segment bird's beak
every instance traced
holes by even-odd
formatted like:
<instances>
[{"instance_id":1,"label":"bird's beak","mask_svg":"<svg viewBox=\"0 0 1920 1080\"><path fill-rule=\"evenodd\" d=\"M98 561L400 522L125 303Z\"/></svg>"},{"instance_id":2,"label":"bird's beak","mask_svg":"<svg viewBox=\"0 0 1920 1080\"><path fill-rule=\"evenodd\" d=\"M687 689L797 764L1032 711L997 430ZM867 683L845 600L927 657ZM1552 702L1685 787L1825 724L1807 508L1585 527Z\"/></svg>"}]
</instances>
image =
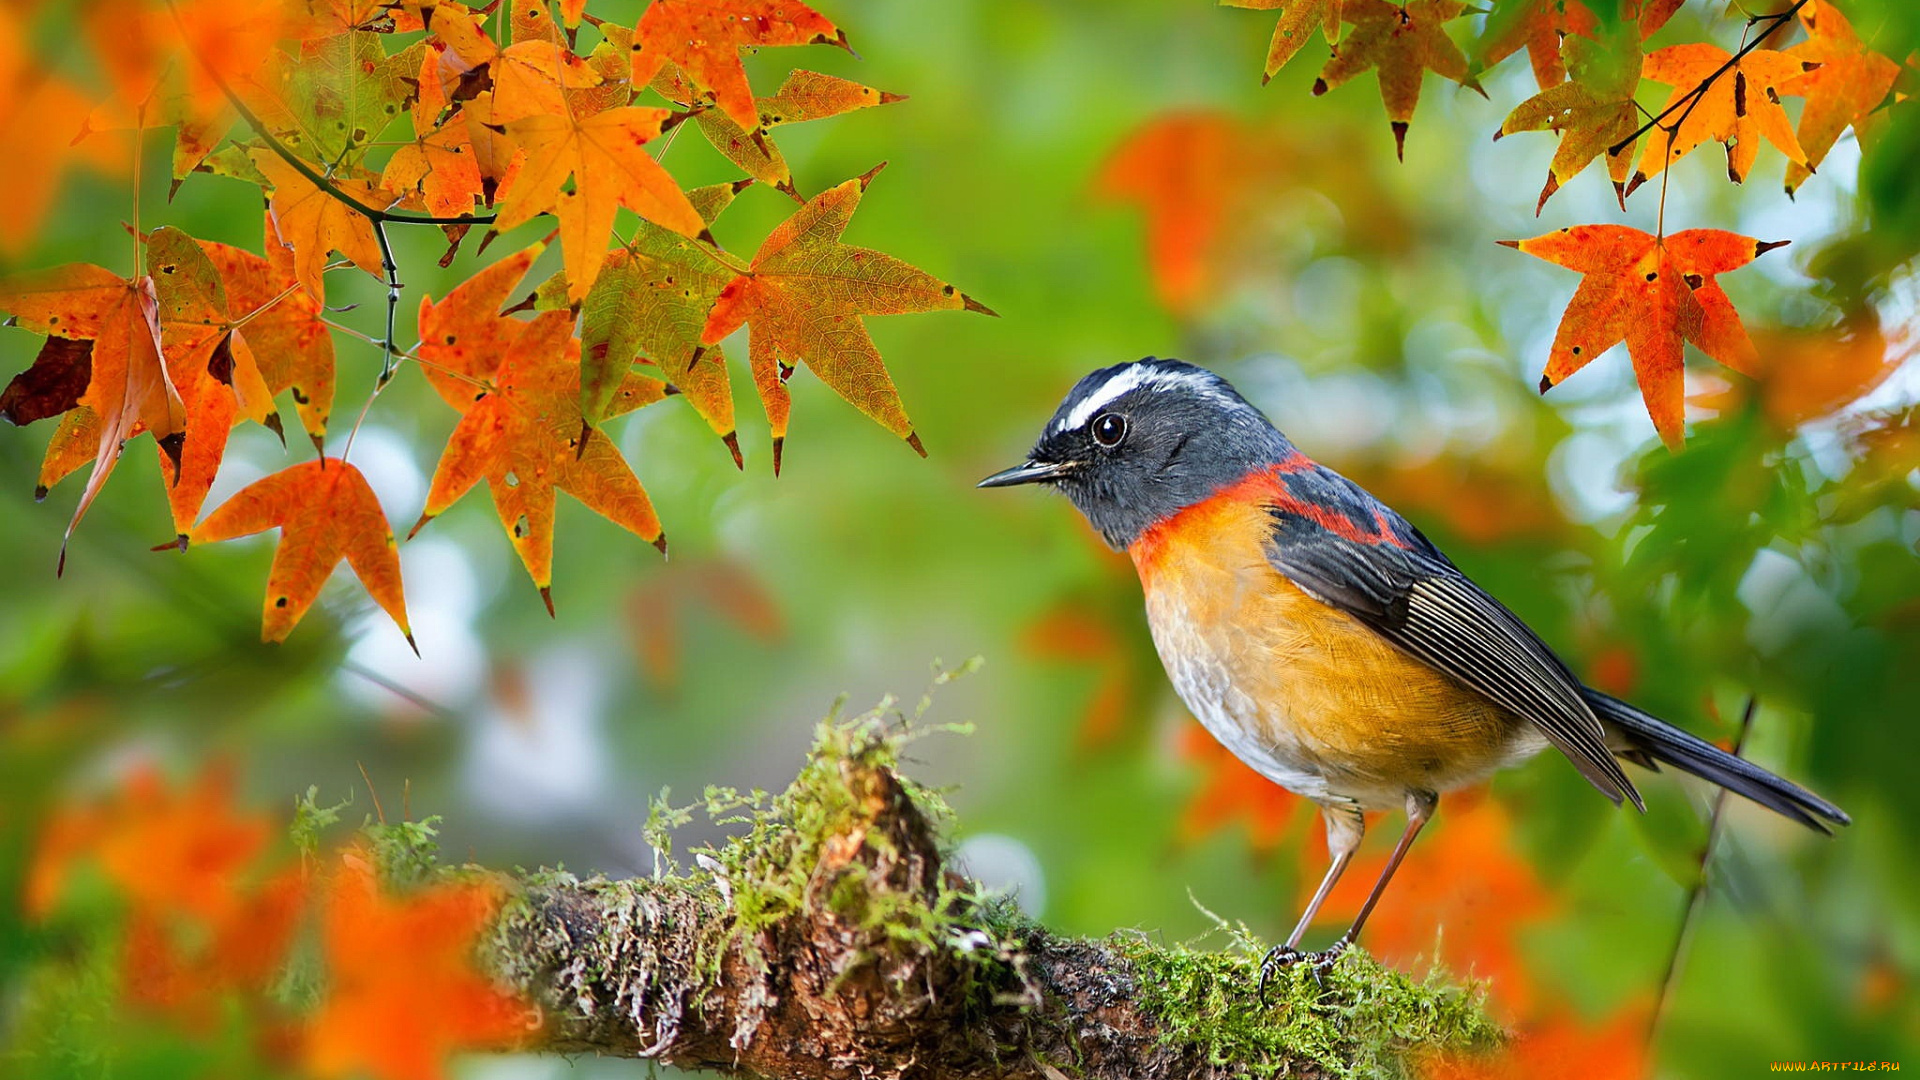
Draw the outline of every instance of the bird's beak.
<instances>
[{"instance_id":1,"label":"bird's beak","mask_svg":"<svg viewBox=\"0 0 1920 1080\"><path fill-rule=\"evenodd\" d=\"M1051 481L1064 475L1071 470L1072 464L1030 461L996 473L980 481L976 486L980 488L993 488Z\"/></svg>"}]
</instances>

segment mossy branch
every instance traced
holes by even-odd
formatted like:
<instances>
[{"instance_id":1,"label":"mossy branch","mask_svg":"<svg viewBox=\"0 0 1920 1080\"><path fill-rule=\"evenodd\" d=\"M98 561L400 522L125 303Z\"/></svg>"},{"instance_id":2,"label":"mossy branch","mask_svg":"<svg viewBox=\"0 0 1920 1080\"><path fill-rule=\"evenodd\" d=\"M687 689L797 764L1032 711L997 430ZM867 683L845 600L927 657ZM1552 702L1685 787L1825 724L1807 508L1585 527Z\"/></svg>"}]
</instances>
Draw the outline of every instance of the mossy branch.
<instances>
[{"instance_id":1,"label":"mossy branch","mask_svg":"<svg viewBox=\"0 0 1920 1080\"><path fill-rule=\"evenodd\" d=\"M536 1046L556 1052L646 1056L679 1066L781 1078L904 1076L1083 1077L1366 1076L1398 1074L1410 1052L1463 1050L1499 1041L1475 994L1434 980L1416 982L1356 952L1318 984L1305 969L1293 969L1261 1004L1254 994L1260 943L1239 930L1224 953L1157 944L1135 933L1094 941L1055 935L947 868L937 824L945 815L939 799L895 771L911 722L878 714L826 723L800 777L779 797L709 790L705 806L717 820L745 825L745 832L720 848L694 852L694 867L682 870L668 853L654 878L617 881L547 872L525 878L488 945L500 977L541 1006L546 1018Z\"/></svg>"}]
</instances>

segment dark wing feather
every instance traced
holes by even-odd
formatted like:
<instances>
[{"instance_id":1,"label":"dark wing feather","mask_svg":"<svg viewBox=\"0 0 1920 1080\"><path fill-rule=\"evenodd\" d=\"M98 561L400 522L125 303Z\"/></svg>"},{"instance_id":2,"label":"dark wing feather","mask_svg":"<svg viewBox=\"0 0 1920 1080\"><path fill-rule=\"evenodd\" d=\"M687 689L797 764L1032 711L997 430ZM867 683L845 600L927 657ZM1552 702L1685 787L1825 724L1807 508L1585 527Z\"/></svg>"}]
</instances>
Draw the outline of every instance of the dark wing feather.
<instances>
[{"instance_id":1,"label":"dark wing feather","mask_svg":"<svg viewBox=\"0 0 1920 1080\"><path fill-rule=\"evenodd\" d=\"M1318 468L1287 479L1286 489L1296 494L1273 507L1274 531L1265 551L1271 564L1310 595L1352 615L1413 656L1450 675L1538 727L1595 787L1617 803L1625 797L1644 811L1643 801L1607 748L1603 727L1584 697L1582 685L1557 656L1519 618L1465 576L1421 534L1364 491L1331 471ZM1338 514L1354 528L1328 528L1329 512Z\"/></svg>"}]
</instances>

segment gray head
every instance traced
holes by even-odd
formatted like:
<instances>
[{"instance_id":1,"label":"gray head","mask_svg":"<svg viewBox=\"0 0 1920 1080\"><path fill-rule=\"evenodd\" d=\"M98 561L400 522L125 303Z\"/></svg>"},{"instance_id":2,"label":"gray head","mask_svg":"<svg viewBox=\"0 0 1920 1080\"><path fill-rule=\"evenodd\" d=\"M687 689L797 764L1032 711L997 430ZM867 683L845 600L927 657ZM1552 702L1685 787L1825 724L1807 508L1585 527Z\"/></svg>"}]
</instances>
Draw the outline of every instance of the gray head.
<instances>
[{"instance_id":1,"label":"gray head","mask_svg":"<svg viewBox=\"0 0 1920 1080\"><path fill-rule=\"evenodd\" d=\"M1151 525L1241 479L1254 470L1280 462L1292 453L1291 444L1221 376L1184 362L1149 358L1093 371L1072 388L1029 453L1028 462L986 478L981 488L1047 482L1065 494L1114 548L1126 547Z\"/></svg>"}]
</instances>

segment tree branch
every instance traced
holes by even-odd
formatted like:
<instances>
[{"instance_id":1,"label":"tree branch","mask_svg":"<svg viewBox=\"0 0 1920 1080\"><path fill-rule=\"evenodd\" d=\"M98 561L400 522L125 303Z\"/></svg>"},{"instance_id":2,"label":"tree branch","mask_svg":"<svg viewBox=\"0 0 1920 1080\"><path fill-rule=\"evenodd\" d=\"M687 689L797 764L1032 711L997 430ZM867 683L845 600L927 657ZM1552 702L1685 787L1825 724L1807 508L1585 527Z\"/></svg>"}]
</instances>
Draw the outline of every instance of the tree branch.
<instances>
[{"instance_id":1,"label":"tree branch","mask_svg":"<svg viewBox=\"0 0 1920 1080\"><path fill-rule=\"evenodd\" d=\"M883 733L869 717L850 725L824 724L820 742L795 785L774 800L710 792L709 812L750 829L721 849L696 852L697 869L624 882L547 872L528 879L498 921L488 952L500 977L541 1007L545 1021L535 1046L557 1052L647 1056L679 1066L780 1078L901 1077L1219 1077L1257 1074L1305 1077L1391 1071L1411 1051L1458 1051L1500 1040L1474 994L1432 979L1419 983L1355 953L1318 984L1303 966L1289 970L1264 1004L1255 995L1260 942L1241 929L1226 952L1200 952L1125 933L1094 942L1064 937L1023 919L1009 902L991 900L945 865L928 795L893 771L900 735Z\"/></svg>"},{"instance_id":2,"label":"tree branch","mask_svg":"<svg viewBox=\"0 0 1920 1080\"><path fill-rule=\"evenodd\" d=\"M1797 0L1790 8L1775 14L1750 16L1748 22L1749 28L1763 21L1771 21L1772 25L1749 42L1745 43L1718 68L1705 78L1685 96L1673 102L1665 109L1608 149L1608 156L1617 156L1627 147L1662 123L1671 114L1685 105L1686 111L1680 123L1674 125L1674 133L1697 102L1712 85L1787 23L1810 1Z\"/></svg>"}]
</instances>

